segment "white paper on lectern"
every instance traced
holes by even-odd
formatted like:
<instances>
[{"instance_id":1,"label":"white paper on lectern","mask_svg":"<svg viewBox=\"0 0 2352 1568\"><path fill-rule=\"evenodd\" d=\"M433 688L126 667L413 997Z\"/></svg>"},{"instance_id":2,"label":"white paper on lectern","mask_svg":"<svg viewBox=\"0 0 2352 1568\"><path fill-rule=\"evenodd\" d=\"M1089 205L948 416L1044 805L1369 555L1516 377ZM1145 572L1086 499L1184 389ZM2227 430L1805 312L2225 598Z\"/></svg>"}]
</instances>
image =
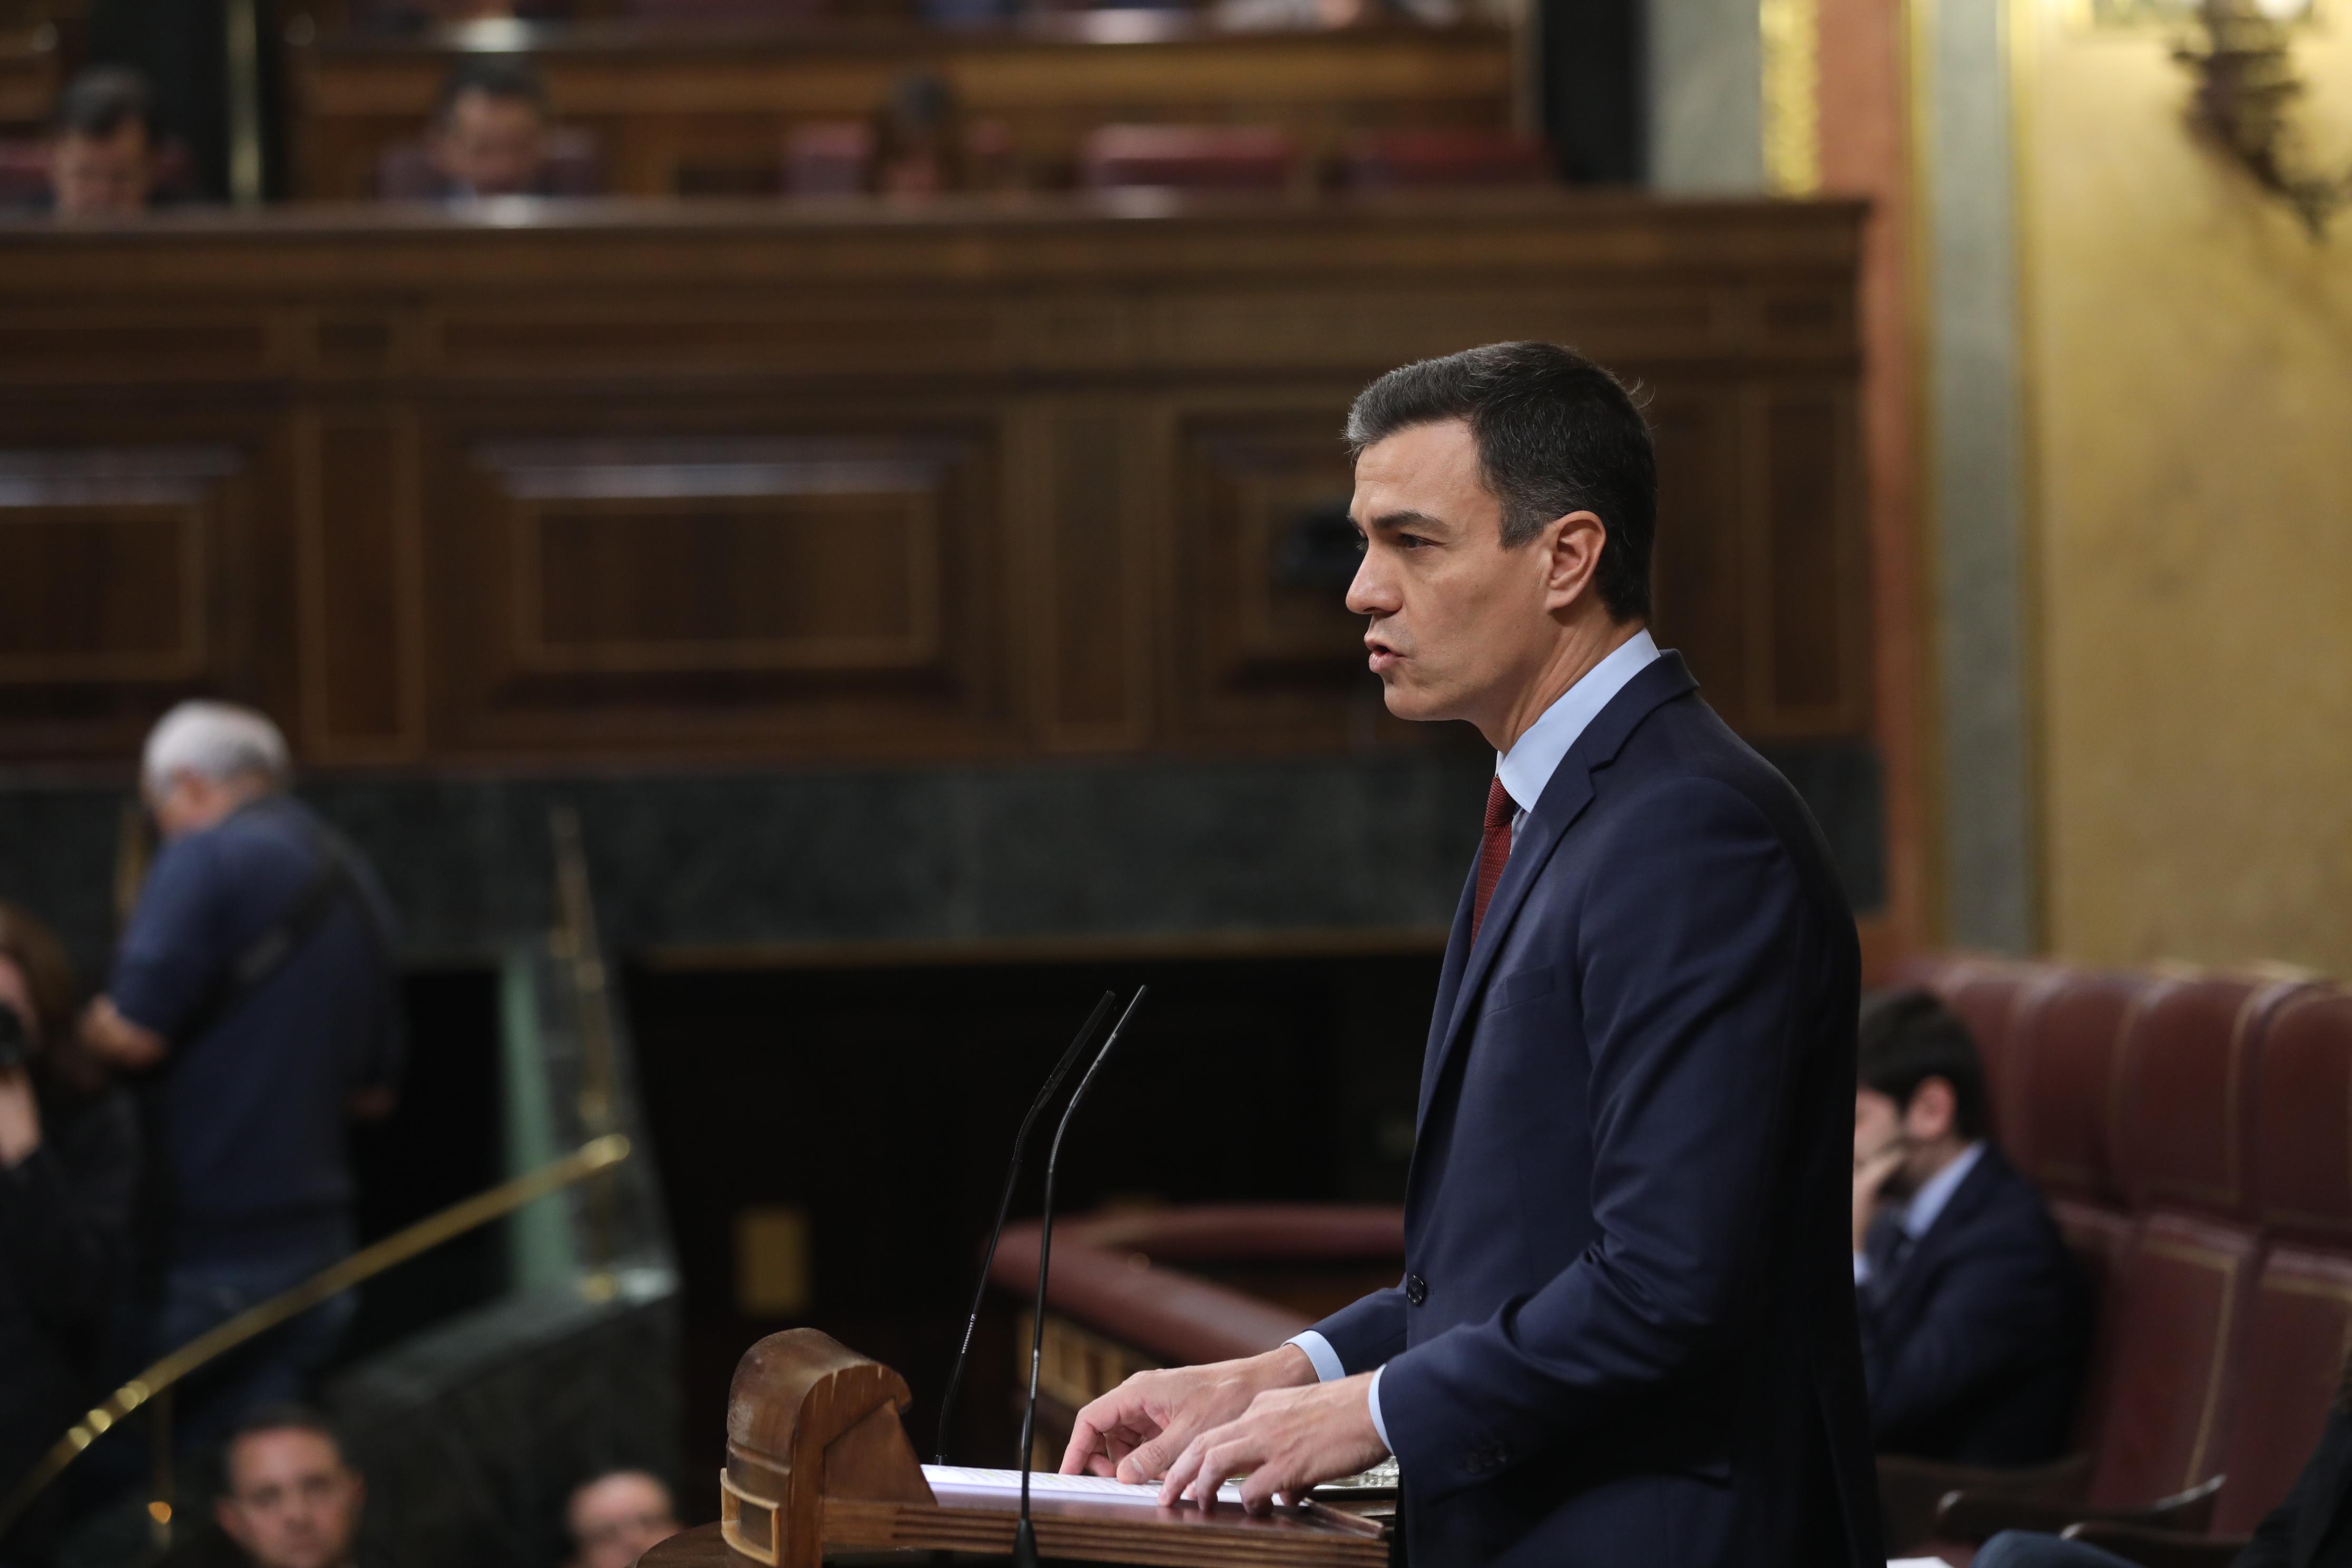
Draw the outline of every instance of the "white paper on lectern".
<instances>
[{"instance_id":1,"label":"white paper on lectern","mask_svg":"<svg viewBox=\"0 0 2352 1568\"><path fill-rule=\"evenodd\" d=\"M1160 1489L1159 1483L1128 1484L1106 1478L1030 1472L1032 1497L1060 1497L1158 1506ZM924 1464L922 1468L926 1480L936 1488L1018 1494L1021 1487L1021 1471ZM1238 1504L1242 1500L1237 1484L1228 1481L1219 1490L1219 1501Z\"/></svg>"}]
</instances>

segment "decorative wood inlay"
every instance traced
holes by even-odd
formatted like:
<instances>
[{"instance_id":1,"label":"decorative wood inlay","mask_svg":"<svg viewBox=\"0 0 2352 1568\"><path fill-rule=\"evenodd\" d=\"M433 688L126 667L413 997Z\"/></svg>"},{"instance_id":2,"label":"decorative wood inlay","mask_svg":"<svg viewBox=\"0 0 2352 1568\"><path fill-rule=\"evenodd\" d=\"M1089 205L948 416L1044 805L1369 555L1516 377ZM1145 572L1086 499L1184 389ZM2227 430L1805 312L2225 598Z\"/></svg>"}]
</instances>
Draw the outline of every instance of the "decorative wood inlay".
<instances>
[{"instance_id":1,"label":"decorative wood inlay","mask_svg":"<svg viewBox=\"0 0 2352 1568\"><path fill-rule=\"evenodd\" d=\"M0 684L178 682L202 676L210 658L209 590L218 531L215 505L218 485L242 467L238 454L225 447L202 447L0 451Z\"/></svg>"}]
</instances>

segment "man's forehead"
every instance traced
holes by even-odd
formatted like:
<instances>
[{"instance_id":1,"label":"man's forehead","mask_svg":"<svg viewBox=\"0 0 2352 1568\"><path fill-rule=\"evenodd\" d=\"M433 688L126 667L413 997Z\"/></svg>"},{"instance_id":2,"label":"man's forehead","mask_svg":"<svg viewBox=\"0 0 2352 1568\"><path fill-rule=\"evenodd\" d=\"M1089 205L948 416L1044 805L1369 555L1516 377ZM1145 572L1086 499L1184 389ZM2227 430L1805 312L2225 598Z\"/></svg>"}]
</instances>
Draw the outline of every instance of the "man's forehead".
<instances>
[{"instance_id":1,"label":"man's forehead","mask_svg":"<svg viewBox=\"0 0 2352 1568\"><path fill-rule=\"evenodd\" d=\"M1486 494L1475 441L1465 422L1455 419L1405 427L1369 446L1357 455L1352 517L1364 527L1398 513L1413 513L1432 521L1454 517Z\"/></svg>"},{"instance_id":2,"label":"man's forehead","mask_svg":"<svg viewBox=\"0 0 2352 1568\"><path fill-rule=\"evenodd\" d=\"M247 1482L293 1471L340 1468L342 1459L336 1443L325 1434L300 1427L286 1427L250 1433L236 1439L229 1453L229 1469L233 1480L240 1489Z\"/></svg>"}]
</instances>

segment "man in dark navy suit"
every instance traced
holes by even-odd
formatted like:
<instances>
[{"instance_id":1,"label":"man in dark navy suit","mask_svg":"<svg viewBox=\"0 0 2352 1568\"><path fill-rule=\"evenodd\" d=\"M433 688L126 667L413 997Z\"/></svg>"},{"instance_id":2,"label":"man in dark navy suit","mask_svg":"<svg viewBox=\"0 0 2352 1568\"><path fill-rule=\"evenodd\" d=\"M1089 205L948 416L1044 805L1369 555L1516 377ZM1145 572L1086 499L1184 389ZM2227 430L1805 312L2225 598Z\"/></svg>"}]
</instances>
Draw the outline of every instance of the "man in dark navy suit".
<instances>
[{"instance_id":1,"label":"man in dark navy suit","mask_svg":"<svg viewBox=\"0 0 2352 1568\"><path fill-rule=\"evenodd\" d=\"M2077 1267L2040 1194L1990 1140L1986 1090L1979 1055L1965 1023L1926 991L1906 991L1872 997L1861 1015L1855 1120L1853 1259L1874 1436L1881 1449L1982 1466L2024 1466L2053 1458L2063 1451L2084 1358L2090 1319Z\"/></svg>"},{"instance_id":2,"label":"man in dark navy suit","mask_svg":"<svg viewBox=\"0 0 2352 1568\"><path fill-rule=\"evenodd\" d=\"M1562 348L1513 342L1402 367L1364 391L1349 417L1364 559L1349 594L1392 713L1474 723L1498 754L1479 857L1456 912L1423 1068L1416 1149L1407 1188L1405 1278L1259 1358L1139 1374L1079 1413L1063 1469L1162 1480L1163 1500L1205 1497L1236 1475L1251 1508L1397 1455L1409 1552L1417 1568L1477 1563L1811 1568L1882 1563L1846 1235L1858 957L1853 924L1816 827L1790 785L1716 718L1678 655L1658 651L1646 628L1656 476L1646 427L1610 374Z\"/></svg>"}]
</instances>

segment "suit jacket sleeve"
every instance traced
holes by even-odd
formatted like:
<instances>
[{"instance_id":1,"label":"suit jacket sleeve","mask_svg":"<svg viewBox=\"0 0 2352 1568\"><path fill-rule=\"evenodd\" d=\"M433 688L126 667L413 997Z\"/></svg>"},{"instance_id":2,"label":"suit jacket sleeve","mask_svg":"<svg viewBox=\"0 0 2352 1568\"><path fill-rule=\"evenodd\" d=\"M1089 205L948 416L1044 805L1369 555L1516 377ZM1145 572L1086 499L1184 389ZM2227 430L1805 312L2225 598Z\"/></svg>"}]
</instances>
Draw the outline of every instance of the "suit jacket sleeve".
<instances>
[{"instance_id":1,"label":"suit jacket sleeve","mask_svg":"<svg viewBox=\"0 0 2352 1568\"><path fill-rule=\"evenodd\" d=\"M1597 1427L1738 1331L1769 1283L1759 1277L1776 1190L1786 1179L1792 1098L1818 1026L1821 984L1830 962L1829 900L1809 889L1792 856L1757 806L1726 784L1697 777L1675 782L1626 813L1601 845L1563 979L1578 990L1589 1062L1595 1243L1555 1278L1481 1323L1460 1325L1395 1356L1382 1375L1382 1407L1403 1468L1429 1498L1491 1480L1550 1441Z\"/></svg>"},{"instance_id":2,"label":"suit jacket sleeve","mask_svg":"<svg viewBox=\"0 0 2352 1568\"><path fill-rule=\"evenodd\" d=\"M1320 1333L1331 1346L1349 1375L1380 1367L1405 1347L1407 1302L1401 1286L1372 1292L1314 1325L1313 1331Z\"/></svg>"},{"instance_id":3,"label":"suit jacket sleeve","mask_svg":"<svg viewBox=\"0 0 2352 1568\"><path fill-rule=\"evenodd\" d=\"M1958 1238L1960 1264L1942 1275L1916 1322L1899 1337L1889 1332L1866 1289L1857 1296L1874 1434L1882 1436L1932 1419L1967 1399L1990 1379L2041 1353L2071 1321L2071 1299L2063 1244L2042 1232L2038 1215L2011 1213L1969 1226Z\"/></svg>"},{"instance_id":4,"label":"suit jacket sleeve","mask_svg":"<svg viewBox=\"0 0 2352 1568\"><path fill-rule=\"evenodd\" d=\"M2320 1442L2285 1499L2263 1520L2235 1560L2231 1568L2293 1568L2296 1542L2300 1536L2316 1542L2327 1522L2343 1505L2341 1478L2348 1460L2352 1460L2352 1420L2341 1410L2331 1411Z\"/></svg>"}]
</instances>

